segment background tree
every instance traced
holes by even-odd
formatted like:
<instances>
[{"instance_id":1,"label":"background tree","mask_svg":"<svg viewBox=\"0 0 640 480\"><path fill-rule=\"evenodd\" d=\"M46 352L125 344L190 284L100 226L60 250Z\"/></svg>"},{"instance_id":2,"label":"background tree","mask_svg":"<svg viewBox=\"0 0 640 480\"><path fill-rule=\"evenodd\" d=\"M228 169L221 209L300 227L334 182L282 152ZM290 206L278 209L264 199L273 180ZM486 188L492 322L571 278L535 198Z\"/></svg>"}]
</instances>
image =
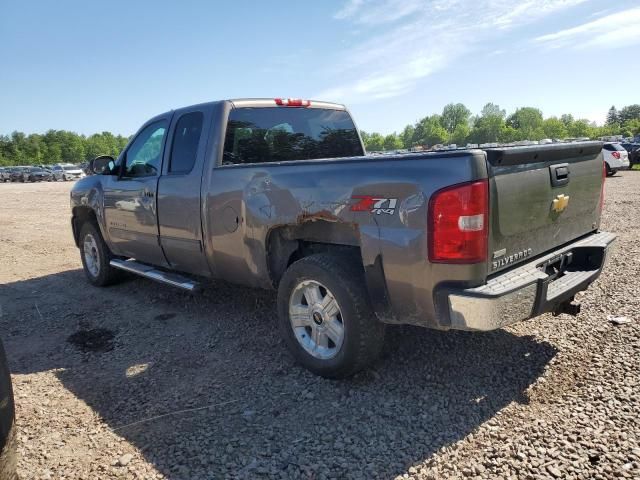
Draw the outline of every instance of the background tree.
<instances>
[{"instance_id":1,"label":"background tree","mask_svg":"<svg viewBox=\"0 0 640 480\"><path fill-rule=\"evenodd\" d=\"M592 137L594 132L591 125L589 121L585 119L581 119L575 121L569 126L568 131L569 136L574 138L583 137Z\"/></svg>"},{"instance_id":2,"label":"background tree","mask_svg":"<svg viewBox=\"0 0 640 480\"><path fill-rule=\"evenodd\" d=\"M446 143L448 136L448 132L442 127L440 115L434 114L419 121L415 126L413 142L415 144L426 146L432 146L438 144Z\"/></svg>"},{"instance_id":3,"label":"background tree","mask_svg":"<svg viewBox=\"0 0 640 480\"><path fill-rule=\"evenodd\" d=\"M454 104L450 103L444 107L440 120L442 127L447 131L450 139L458 127L461 126L468 127L469 118L471 113L467 107L461 103Z\"/></svg>"},{"instance_id":4,"label":"background tree","mask_svg":"<svg viewBox=\"0 0 640 480\"><path fill-rule=\"evenodd\" d=\"M397 150L403 148L403 143L401 139L394 133L384 136L383 146L384 150Z\"/></svg>"},{"instance_id":5,"label":"background tree","mask_svg":"<svg viewBox=\"0 0 640 480\"><path fill-rule=\"evenodd\" d=\"M567 127L565 125L561 120L556 117L551 117L544 120L542 127L546 138L555 139L565 139L568 135Z\"/></svg>"},{"instance_id":6,"label":"background tree","mask_svg":"<svg viewBox=\"0 0 640 480\"><path fill-rule=\"evenodd\" d=\"M640 104L634 104L632 105L626 106L620 110L619 115L619 122L623 124L631 120L640 119Z\"/></svg>"},{"instance_id":7,"label":"background tree","mask_svg":"<svg viewBox=\"0 0 640 480\"><path fill-rule=\"evenodd\" d=\"M368 152L376 151L380 151L384 150L384 137L378 133L372 133L367 136L367 139L365 143L365 147Z\"/></svg>"},{"instance_id":8,"label":"background tree","mask_svg":"<svg viewBox=\"0 0 640 480\"><path fill-rule=\"evenodd\" d=\"M505 124L506 111L501 109L498 105L491 103L487 103L483 108L479 116L475 118L472 129L470 133L469 140L474 143L483 143L498 142L503 128Z\"/></svg>"},{"instance_id":9,"label":"background tree","mask_svg":"<svg viewBox=\"0 0 640 480\"><path fill-rule=\"evenodd\" d=\"M565 127L569 128L570 125L574 122L574 118L573 115L569 114L563 114L562 116L561 114L560 120L564 123Z\"/></svg>"},{"instance_id":10,"label":"background tree","mask_svg":"<svg viewBox=\"0 0 640 480\"><path fill-rule=\"evenodd\" d=\"M523 107L518 109L506 119L507 125L519 131L519 139L537 140L544 138L543 123L543 117L542 113L539 109L531 107Z\"/></svg>"},{"instance_id":11,"label":"background tree","mask_svg":"<svg viewBox=\"0 0 640 480\"><path fill-rule=\"evenodd\" d=\"M408 149L412 147L413 145L413 140L415 129L413 125L407 125L402 132L400 136L402 141L403 147L403 148Z\"/></svg>"},{"instance_id":12,"label":"background tree","mask_svg":"<svg viewBox=\"0 0 640 480\"><path fill-rule=\"evenodd\" d=\"M606 121L606 125L609 125L618 124L620 121L618 112L615 106L611 106L607 114Z\"/></svg>"}]
</instances>

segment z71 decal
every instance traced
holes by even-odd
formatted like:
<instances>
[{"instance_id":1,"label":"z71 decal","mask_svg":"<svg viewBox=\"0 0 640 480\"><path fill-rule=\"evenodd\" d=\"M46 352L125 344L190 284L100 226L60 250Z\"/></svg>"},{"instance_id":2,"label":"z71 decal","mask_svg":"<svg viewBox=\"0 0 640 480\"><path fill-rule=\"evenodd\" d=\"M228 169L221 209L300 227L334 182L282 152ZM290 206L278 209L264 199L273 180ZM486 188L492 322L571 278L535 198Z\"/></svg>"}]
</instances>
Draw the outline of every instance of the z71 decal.
<instances>
[{"instance_id":1,"label":"z71 decal","mask_svg":"<svg viewBox=\"0 0 640 480\"><path fill-rule=\"evenodd\" d=\"M355 195L351 198L358 201L350 207L350 211L361 212L367 211L378 215L383 214L392 215L395 211L397 203L397 198L387 198L365 195Z\"/></svg>"}]
</instances>

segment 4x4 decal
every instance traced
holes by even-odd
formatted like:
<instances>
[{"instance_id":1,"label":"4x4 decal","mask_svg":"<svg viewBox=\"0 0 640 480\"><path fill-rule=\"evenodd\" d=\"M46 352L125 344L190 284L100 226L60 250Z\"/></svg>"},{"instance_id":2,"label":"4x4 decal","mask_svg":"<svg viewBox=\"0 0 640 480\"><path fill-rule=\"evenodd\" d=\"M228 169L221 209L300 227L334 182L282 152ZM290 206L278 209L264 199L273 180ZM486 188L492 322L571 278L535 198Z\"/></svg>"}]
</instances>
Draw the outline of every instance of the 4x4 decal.
<instances>
[{"instance_id":1,"label":"4x4 decal","mask_svg":"<svg viewBox=\"0 0 640 480\"><path fill-rule=\"evenodd\" d=\"M397 198L387 198L365 195L355 195L350 198L358 201L350 207L350 211L360 212L367 211L379 215L384 214L392 215L395 211L397 203Z\"/></svg>"}]
</instances>

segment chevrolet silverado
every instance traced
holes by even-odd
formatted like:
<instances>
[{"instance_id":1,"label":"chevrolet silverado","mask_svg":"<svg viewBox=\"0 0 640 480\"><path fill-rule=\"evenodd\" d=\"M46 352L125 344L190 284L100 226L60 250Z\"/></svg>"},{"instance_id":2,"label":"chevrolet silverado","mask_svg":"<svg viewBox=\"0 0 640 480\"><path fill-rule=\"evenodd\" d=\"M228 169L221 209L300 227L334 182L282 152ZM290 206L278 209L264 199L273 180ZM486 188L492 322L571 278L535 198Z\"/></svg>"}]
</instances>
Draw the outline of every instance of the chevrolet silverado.
<instances>
[{"instance_id":1,"label":"chevrolet silverado","mask_svg":"<svg viewBox=\"0 0 640 480\"><path fill-rule=\"evenodd\" d=\"M605 173L601 142L587 142L367 156L355 124L344 106L332 103L280 98L227 100L196 105L158 115L144 124L117 158L97 157L90 166L95 175L78 180L71 192L72 229L88 282L101 287L118 281L122 270L190 291L201 288L203 278L217 278L244 285L277 290L278 327L289 349L300 364L317 374L331 378L349 376L371 363L382 349L386 324L410 324L439 329L492 330L548 312L576 314L580 309L573 296L598 278L615 236L599 230Z\"/></svg>"}]
</instances>

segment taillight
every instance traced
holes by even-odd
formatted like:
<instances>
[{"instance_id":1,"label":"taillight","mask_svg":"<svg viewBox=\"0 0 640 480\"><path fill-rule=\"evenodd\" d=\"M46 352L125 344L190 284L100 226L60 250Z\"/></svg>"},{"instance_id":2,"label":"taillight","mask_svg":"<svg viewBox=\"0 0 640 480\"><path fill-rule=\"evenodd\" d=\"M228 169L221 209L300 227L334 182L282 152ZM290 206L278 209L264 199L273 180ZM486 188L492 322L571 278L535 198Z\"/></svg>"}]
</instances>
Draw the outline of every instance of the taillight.
<instances>
[{"instance_id":1,"label":"taillight","mask_svg":"<svg viewBox=\"0 0 640 480\"><path fill-rule=\"evenodd\" d=\"M603 209L604 202L605 188L605 182L607 170L606 167L606 162L603 161L602 175L602 179L600 196L599 207L600 213L602 213Z\"/></svg>"},{"instance_id":2,"label":"taillight","mask_svg":"<svg viewBox=\"0 0 640 480\"><path fill-rule=\"evenodd\" d=\"M289 98L290 99L274 98L275 104L281 106L294 107L309 107L311 104L310 100L306 100Z\"/></svg>"},{"instance_id":3,"label":"taillight","mask_svg":"<svg viewBox=\"0 0 640 480\"><path fill-rule=\"evenodd\" d=\"M476 263L486 261L488 245L488 180L482 180L448 187L433 194L429 202L428 233L428 253L430 262L439 263Z\"/></svg>"},{"instance_id":4,"label":"taillight","mask_svg":"<svg viewBox=\"0 0 640 480\"><path fill-rule=\"evenodd\" d=\"M612 156L617 159L620 159L620 153L616 151L612 151L614 152L611 152Z\"/></svg>"}]
</instances>

